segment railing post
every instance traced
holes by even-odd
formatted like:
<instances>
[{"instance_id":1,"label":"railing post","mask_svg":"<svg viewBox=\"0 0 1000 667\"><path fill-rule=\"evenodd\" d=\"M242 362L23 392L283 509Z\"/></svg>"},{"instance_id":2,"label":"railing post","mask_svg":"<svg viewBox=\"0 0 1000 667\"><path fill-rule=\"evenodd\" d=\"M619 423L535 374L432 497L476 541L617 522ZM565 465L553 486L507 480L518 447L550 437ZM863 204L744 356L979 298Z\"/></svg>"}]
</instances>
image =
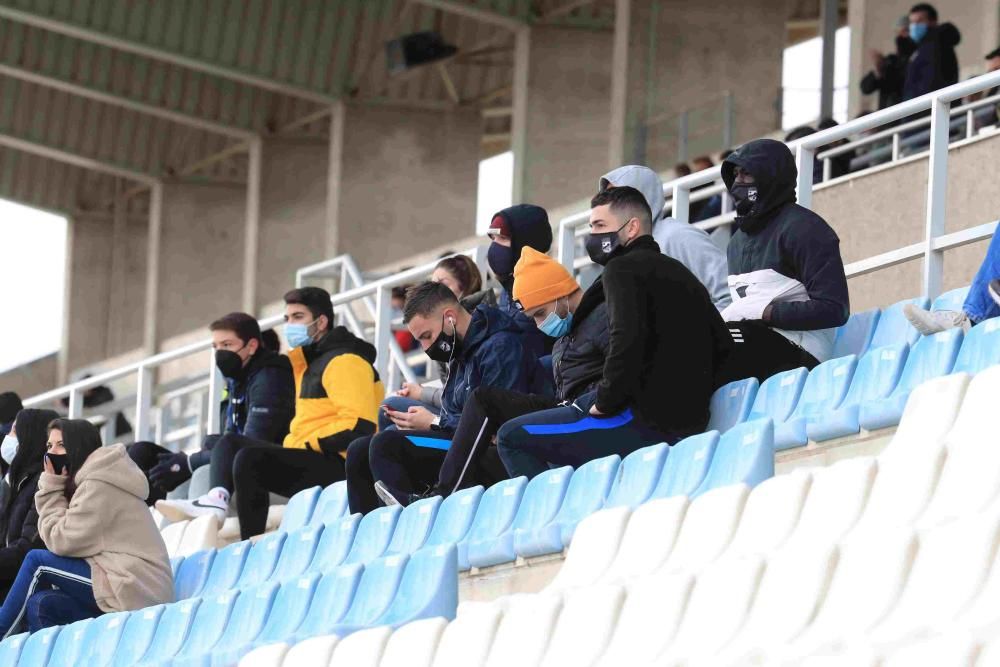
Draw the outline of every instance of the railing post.
<instances>
[{"instance_id":1,"label":"railing post","mask_svg":"<svg viewBox=\"0 0 1000 667\"><path fill-rule=\"evenodd\" d=\"M966 111L966 138L970 138L974 135L975 129L975 123L974 121L975 117L973 108Z\"/></svg>"},{"instance_id":2,"label":"railing post","mask_svg":"<svg viewBox=\"0 0 1000 667\"><path fill-rule=\"evenodd\" d=\"M943 267L943 252L933 248L936 237L943 235L945 228L945 211L946 201L948 146L950 126L949 104L936 97L931 106L931 127L928 164L927 194L922 285L924 295L932 300L941 292Z\"/></svg>"},{"instance_id":3,"label":"railing post","mask_svg":"<svg viewBox=\"0 0 1000 667\"><path fill-rule=\"evenodd\" d=\"M892 135L892 162L898 161L900 154L900 134L897 132Z\"/></svg>"},{"instance_id":4,"label":"railing post","mask_svg":"<svg viewBox=\"0 0 1000 667\"><path fill-rule=\"evenodd\" d=\"M383 382L388 382L388 372L390 360L390 341L392 337L391 326L391 287L380 286L376 291L375 312L375 324L374 345L376 349L376 357L375 366Z\"/></svg>"},{"instance_id":5,"label":"railing post","mask_svg":"<svg viewBox=\"0 0 1000 667\"><path fill-rule=\"evenodd\" d=\"M832 173L832 163L831 158L828 157L823 160L823 181L825 182L831 179Z\"/></svg>"},{"instance_id":6,"label":"railing post","mask_svg":"<svg viewBox=\"0 0 1000 667\"><path fill-rule=\"evenodd\" d=\"M136 411L134 427L134 433L136 441L151 440L153 436L151 418L154 370L142 364L137 370L136 387Z\"/></svg>"},{"instance_id":7,"label":"railing post","mask_svg":"<svg viewBox=\"0 0 1000 667\"><path fill-rule=\"evenodd\" d=\"M209 367L208 371L209 379L208 389L206 401L206 410L205 429L207 435L217 434L221 432L221 421L220 406L222 401L223 383L223 378L216 366L215 361L214 350L209 356Z\"/></svg>"},{"instance_id":8,"label":"railing post","mask_svg":"<svg viewBox=\"0 0 1000 667\"><path fill-rule=\"evenodd\" d=\"M567 218L560 221L558 232L558 261L572 274L574 274L575 252L575 229L571 226L567 224Z\"/></svg>"},{"instance_id":9,"label":"railing post","mask_svg":"<svg viewBox=\"0 0 1000 667\"><path fill-rule=\"evenodd\" d=\"M70 390L69 396L68 415L70 419L78 419L82 417L82 392L75 388Z\"/></svg>"},{"instance_id":10,"label":"railing post","mask_svg":"<svg viewBox=\"0 0 1000 667\"><path fill-rule=\"evenodd\" d=\"M689 123L688 111L684 110L679 114L678 137L678 161L683 162L687 160L688 148L688 135L689 131L688 127Z\"/></svg>"},{"instance_id":11,"label":"railing post","mask_svg":"<svg viewBox=\"0 0 1000 667\"><path fill-rule=\"evenodd\" d=\"M673 190L673 217L678 221L684 223L689 223L689 190L685 187L675 184Z\"/></svg>"},{"instance_id":12,"label":"railing post","mask_svg":"<svg viewBox=\"0 0 1000 667\"><path fill-rule=\"evenodd\" d=\"M802 144L797 147L796 164L798 172L797 181L797 203L806 208L811 208L811 204L813 180L814 157L815 149L808 148Z\"/></svg>"}]
</instances>

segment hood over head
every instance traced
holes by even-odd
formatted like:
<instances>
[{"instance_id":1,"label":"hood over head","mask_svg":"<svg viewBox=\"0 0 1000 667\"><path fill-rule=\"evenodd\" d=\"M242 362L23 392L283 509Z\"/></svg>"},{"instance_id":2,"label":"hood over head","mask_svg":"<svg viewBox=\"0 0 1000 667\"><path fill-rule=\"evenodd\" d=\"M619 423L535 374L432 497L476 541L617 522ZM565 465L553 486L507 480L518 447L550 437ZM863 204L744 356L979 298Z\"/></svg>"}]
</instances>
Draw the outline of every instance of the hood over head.
<instances>
[{"instance_id":1,"label":"hood over head","mask_svg":"<svg viewBox=\"0 0 1000 667\"><path fill-rule=\"evenodd\" d=\"M529 204L518 204L504 209L494 214L490 226L490 230L497 230L511 238L511 247L515 263L524 247L530 247L545 254L550 250L552 242L552 231L545 208Z\"/></svg>"},{"instance_id":2,"label":"hood over head","mask_svg":"<svg viewBox=\"0 0 1000 667\"><path fill-rule=\"evenodd\" d=\"M49 423L58 418L58 414L54 410L26 408L18 413L14 422L18 441L17 453L10 465L10 486L16 490L22 480L40 473L43 468L43 457L46 451L46 447Z\"/></svg>"},{"instance_id":3,"label":"hood over head","mask_svg":"<svg viewBox=\"0 0 1000 667\"><path fill-rule=\"evenodd\" d=\"M643 195L647 202L653 215L654 223L662 217L665 201L662 181L656 172L647 167L639 165L627 165L615 169L603 175L599 180L598 189L602 191L610 186L627 186L635 188Z\"/></svg>"},{"instance_id":4,"label":"hood over head","mask_svg":"<svg viewBox=\"0 0 1000 667\"><path fill-rule=\"evenodd\" d=\"M726 158L721 167L721 173L727 189L731 190L735 177L735 169L738 165L753 176L757 190L757 200L750 215L736 218L740 227L749 231L765 222L773 211L788 203L794 203L796 199L795 191L797 175L797 170L794 158L789 148L782 142L771 139L758 139L745 144Z\"/></svg>"},{"instance_id":5,"label":"hood over head","mask_svg":"<svg viewBox=\"0 0 1000 667\"><path fill-rule=\"evenodd\" d=\"M84 481L97 480L118 488L145 501L149 494L148 481L143 473L127 454L125 447L121 443L111 446L99 448L90 455L76 476L76 486L81 485Z\"/></svg>"}]
</instances>

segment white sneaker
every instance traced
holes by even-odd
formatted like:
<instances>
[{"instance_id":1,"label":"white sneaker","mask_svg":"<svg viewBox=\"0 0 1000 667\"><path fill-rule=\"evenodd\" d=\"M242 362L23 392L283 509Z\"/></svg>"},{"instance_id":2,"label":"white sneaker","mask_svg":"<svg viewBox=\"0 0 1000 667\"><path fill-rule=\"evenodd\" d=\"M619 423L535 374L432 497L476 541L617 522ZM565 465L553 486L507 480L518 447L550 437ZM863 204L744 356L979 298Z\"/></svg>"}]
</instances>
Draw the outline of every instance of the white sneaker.
<instances>
[{"instance_id":1,"label":"white sneaker","mask_svg":"<svg viewBox=\"0 0 1000 667\"><path fill-rule=\"evenodd\" d=\"M929 311L918 307L912 304L906 304L903 309L903 313L910 323L923 335L932 335L950 329L960 327L967 332L971 327L971 322L963 311Z\"/></svg>"},{"instance_id":2,"label":"white sneaker","mask_svg":"<svg viewBox=\"0 0 1000 667\"><path fill-rule=\"evenodd\" d=\"M380 498L386 507L397 505L402 505L399 499L397 499L381 481L376 481L374 484L374 489L379 498Z\"/></svg>"},{"instance_id":3,"label":"white sneaker","mask_svg":"<svg viewBox=\"0 0 1000 667\"><path fill-rule=\"evenodd\" d=\"M211 515L215 516L220 527L224 522L228 512L228 504L216 495L206 494L194 500L161 500L156 502L156 509L172 522L190 520L205 515Z\"/></svg>"}]
</instances>

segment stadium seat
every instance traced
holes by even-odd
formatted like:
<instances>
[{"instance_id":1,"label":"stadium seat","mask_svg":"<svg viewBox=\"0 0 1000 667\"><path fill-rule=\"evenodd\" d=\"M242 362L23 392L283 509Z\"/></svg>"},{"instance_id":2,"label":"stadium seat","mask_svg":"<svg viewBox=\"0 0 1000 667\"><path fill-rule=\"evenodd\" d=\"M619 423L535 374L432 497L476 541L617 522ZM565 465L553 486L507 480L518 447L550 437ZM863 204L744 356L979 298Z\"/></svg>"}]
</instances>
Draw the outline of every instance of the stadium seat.
<instances>
[{"instance_id":1,"label":"stadium seat","mask_svg":"<svg viewBox=\"0 0 1000 667\"><path fill-rule=\"evenodd\" d=\"M179 569L185 558L180 556L175 556L170 558L170 563L172 572L174 577L176 578Z\"/></svg>"},{"instance_id":2,"label":"stadium seat","mask_svg":"<svg viewBox=\"0 0 1000 667\"><path fill-rule=\"evenodd\" d=\"M110 664L130 614L126 612L117 612L103 615L94 619L92 623L88 625L82 639L80 652L77 657L79 664L84 664L90 667L103 667Z\"/></svg>"},{"instance_id":3,"label":"stadium seat","mask_svg":"<svg viewBox=\"0 0 1000 667\"><path fill-rule=\"evenodd\" d=\"M234 588L242 573L252 547L250 541L242 541L228 546L217 551L204 586L199 594L206 597L228 591Z\"/></svg>"},{"instance_id":4,"label":"stadium seat","mask_svg":"<svg viewBox=\"0 0 1000 667\"><path fill-rule=\"evenodd\" d=\"M239 660L238 667L282 667L285 657L288 653L290 647L284 643L273 643L264 645L250 651ZM329 656L327 656L327 661L322 663L298 663L301 664L321 664L326 665L329 661Z\"/></svg>"},{"instance_id":5,"label":"stadium seat","mask_svg":"<svg viewBox=\"0 0 1000 667\"><path fill-rule=\"evenodd\" d=\"M468 555L470 564L475 567L485 567L515 560L517 556L514 545L516 537L521 534L530 534L552 521L559 509L565 496L573 471L571 467L565 466L560 468L548 470L538 475L528 483L516 514L510 527L494 539L470 543Z\"/></svg>"},{"instance_id":6,"label":"stadium seat","mask_svg":"<svg viewBox=\"0 0 1000 667\"><path fill-rule=\"evenodd\" d=\"M60 631L50 654L48 664L54 667L73 667L79 663L78 661L87 631L93 619L85 619L66 626ZM4 654L5 646L8 642L17 641L12 636L0 644L0 656ZM0 657L0 665L6 666L8 663ZM16 664L16 660L10 664Z\"/></svg>"},{"instance_id":7,"label":"stadium seat","mask_svg":"<svg viewBox=\"0 0 1000 667\"><path fill-rule=\"evenodd\" d=\"M975 374L991 366L1000 364L1000 317L983 321L973 327L965 336L952 372L963 372Z\"/></svg>"},{"instance_id":8,"label":"stadium seat","mask_svg":"<svg viewBox=\"0 0 1000 667\"><path fill-rule=\"evenodd\" d=\"M334 650L339 640L338 636L324 635L310 638L299 642L288 649L283 662L283 666L292 667L300 665L329 665Z\"/></svg>"},{"instance_id":9,"label":"stadium seat","mask_svg":"<svg viewBox=\"0 0 1000 667\"><path fill-rule=\"evenodd\" d=\"M880 309L875 308L851 315L847 322L837 329L831 359L852 355L860 358L869 348L881 315Z\"/></svg>"},{"instance_id":10,"label":"stadium seat","mask_svg":"<svg viewBox=\"0 0 1000 667\"><path fill-rule=\"evenodd\" d=\"M604 504L605 508L624 506L634 508L647 500L658 482L671 447L664 442L637 450L626 456L619 467L615 481Z\"/></svg>"},{"instance_id":11,"label":"stadium seat","mask_svg":"<svg viewBox=\"0 0 1000 667\"><path fill-rule=\"evenodd\" d=\"M742 483L752 487L774 475L773 423L769 418L741 423L721 436L708 471L705 478L691 496L696 497L718 487L734 484Z\"/></svg>"},{"instance_id":12,"label":"stadium seat","mask_svg":"<svg viewBox=\"0 0 1000 667\"><path fill-rule=\"evenodd\" d=\"M458 562L460 570L468 570L471 566L468 556L470 546L490 542L510 527L528 482L524 476L506 480L492 486L484 493L472 525L467 535L458 545Z\"/></svg>"},{"instance_id":13,"label":"stadium seat","mask_svg":"<svg viewBox=\"0 0 1000 667\"><path fill-rule=\"evenodd\" d=\"M282 582L297 578L307 569L313 559L324 530L323 526L306 526L288 532L278 560L270 577L271 580Z\"/></svg>"},{"instance_id":14,"label":"stadium seat","mask_svg":"<svg viewBox=\"0 0 1000 667\"><path fill-rule=\"evenodd\" d=\"M270 579L274 571L287 537L287 533L268 533L251 547L241 574L235 585L236 589L245 589L254 587Z\"/></svg>"},{"instance_id":15,"label":"stadium seat","mask_svg":"<svg viewBox=\"0 0 1000 667\"><path fill-rule=\"evenodd\" d=\"M447 625L440 639L434 659L433 667L464 667L484 664L492 646L495 635L503 614L501 606L497 604L483 604L460 610L456 618Z\"/></svg>"},{"instance_id":16,"label":"stadium seat","mask_svg":"<svg viewBox=\"0 0 1000 667\"><path fill-rule=\"evenodd\" d=\"M210 597L203 597L190 623L189 630L186 638L177 641L178 649L171 664L176 666L201 664L203 656L214 646L226 629L233 614L236 601L243 595L238 591L232 590L218 593ZM170 646L165 646L164 655L168 652Z\"/></svg>"},{"instance_id":17,"label":"stadium seat","mask_svg":"<svg viewBox=\"0 0 1000 667\"><path fill-rule=\"evenodd\" d=\"M394 555L376 559L366 565L355 592L351 605L339 622L331 626L329 633L343 637L354 632L373 625L386 611L394 599L408 561L410 557L406 555Z\"/></svg>"},{"instance_id":18,"label":"stadium seat","mask_svg":"<svg viewBox=\"0 0 1000 667\"><path fill-rule=\"evenodd\" d=\"M29 636L26 632L21 634L13 635L0 642L0 667L15 667L18 663L19 658Z\"/></svg>"},{"instance_id":19,"label":"stadium seat","mask_svg":"<svg viewBox=\"0 0 1000 667\"><path fill-rule=\"evenodd\" d=\"M907 459L897 458L890 461L880 457L878 474L863 515L850 534L873 535L888 529L899 528L911 525L927 507L944 464L945 451L942 445L933 452Z\"/></svg>"},{"instance_id":20,"label":"stadium seat","mask_svg":"<svg viewBox=\"0 0 1000 667\"><path fill-rule=\"evenodd\" d=\"M773 375L760 386L750 412L745 421L750 421L769 418L776 422L781 422L787 419L795 408L804 387L809 371L803 367Z\"/></svg>"},{"instance_id":21,"label":"stadium seat","mask_svg":"<svg viewBox=\"0 0 1000 667\"><path fill-rule=\"evenodd\" d=\"M386 625L396 628L415 620L438 617L450 620L455 618L458 601L458 580L457 547L453 545L423 548L413 553L410 557L398 586L396 594L387 610L375 620L375 625Z\"/></svg>"},{"instance_id":22,"label":"stadium seat","mask_svg":"<svg viewBox=\"0 0 1000 667\"><path fill-rule=\"evenodd\" d=\"M666 573L673 572L697 572L720 557L730 544L739 525L751 489L742 483L715 489L693 500L687 510L673 549L658 571Z\"/></svg>"},{"instance_id":23,"label":"stadium seat","mask_svg":"<svg viewBox=\"0 0 1000 667\"><path fill-rule=\"evenodd\" d=\"M605 651L613 634L625 597L625 588L613 585L591 587L564 593L563 604L541 665L593 665Z\"/></svg>"},{"instance_id":24,"label":"stadium seat","mask_svg":"<svg viewBox=\"0 0 1000 667\"><path fill-rule=\"evenodd\" d=\"M954 311L962 311L967 296L971 286L960 287L943 293L934 299L931 305L931 311L943 310Z\"/></svg>"},{"instance_id":25,"label":"stadium seat","mask_svg":"<svg viewBox=\"0 0 1000 667\"><path fill-rule=\"evenodd\" d=\"M929 301L925 296L901 301L883 309L870 344L869 350L889 345L897 345L903 343L913 345L920 336L919 332L912 326L903 313L903 307L910 303L925 309L929 307Z\"/></svg>"},{"instance_id":26,"label":"stadium seat","mask_svg":"<svg viewBox=\"0 0 1000 667\"><path fill-rule=\"evenodd\" d=\"M258 636L265 624L276 597L280 585L275 582L265 582L253 588L242 590L233 607L229 620L218 640L211 649L210 661L206 655L196 656L194 660L174 660L176 667L193 667L197 665L220 667L236 663L239 656L237 652L241 647L250 643Z\"/></svg>"},{"instance_id":27,"label":"stadium seat","mask_svg":"<svg viewBox=\"0 0 1000 667\"><path fill-rule=\"evenodd\" d=\"M676 496L669 498L651 500L635 509L629 518L614 560L603 574L601 580L605 582L621 582L636 577L653 573L666 561L674 547L689 504L687 496Z\"/></svg>"},{"instance_id":28,"label":"stadium seat","mask_svg":"<svg viewBox=\"0 0 1000 667\"><path fill-rule=\"evenodd\" d=\"M333 520L325 525L323 532L308 571L314 571L324 573L332 571L337 567L341 565L352 547L362 517L359 513Z\"/></svg>"},{"instance_id":29,"label":"stadium seat","mask_svg":"<svg viewBox=\"0 0 1000 667\"><path fill-rule=\"evenodd\" d=\"M689 496L699 487L708 471L720 437L718 431L709 431L704 433L690 436L673 445L661 472L659 480L649 499L665 498L682 495Z\"/></svg>"},{"instance_id":30,"label":"stadium seat","mask_svg":"<svg viewBox=\"0 0 1000 667\"><path fill-rule=\"evenodd\" d=\"M185 559L174 574L175 599L182 600L199 595L206 583L214 560L218 552L214 548L192 554Z\"/></svg>"},{"instance_id":31,"label":"stadium seat","mask_svg":"<svg viewBox=\"0 0 1000 667\"><path fill-rule=\"evenodd\" d=\"M218 522L214 516L205 515L187 522L183 533L174 555L185 557L203 550L217 548Z\"/></svg>"},{"instance_id":32,"label":"stadium seat","mask_svg":"<svg viewBox=\"0 0 1000 667\"><path fill-rule=\"evenodd\" d=\"M827 467L812 470L810 487L796 527L790 541L812 544L836 543L856 524L864 510L877 474L878 466L876 459L869 457L859 457L841 461Z\"/></svg>"},{"instance_id":33,"label":"stadium seat","mask_svg":"<svg viewBox=\"0 0 1000 667\"><path fill-rule=\"evenodd\" d=\"M449 623L443 618L429 618L409 623L395 630L389 639L378 667L431 667L441 636Z\"/></svg>"},{"instance_id":34,"label":"stadium seat","mask_svg":"<svg viewBox=\"0 0 1000 667\"><path fill-rule=\"evenodd\" d=\"M810 372L795 408L787 420L775 423L774 443L776 451L803 446L808 442L807 428L808 424L840 406L846 395L857 366L857 359L853 354L821 363Z\"/></svg>"},{"instance_id":35,"label":"stadium seat","mask_svg":"<svg viewBox=\"0 0 1000 667\"><path fill-rule=\"evenodd\" d=\"M116 648L113 651L113 658L110 662L100 663L113 665L115 667L132 667L136 662L137 657L143 656L149 647L167 605L159 605L139 610L130 613L126 621Z\"/></svg>"},{"instance_id":36,"label":"stadium seat","mask_svg":"<svg viewBox=\"0 0 1000 667\"><path fill-rule=\"evenodd\" d=\"M911 667L915 665L947 665L951 667L986 667L997 664L1000 653L984 648L981 652L974 637L967 632L953 631L940 635L931 637L896 648L880 662L881 667Z\"/></svg>"},{"instance_id":37,"label":"stadium seat","mask_svg":"<svg viewBox=\"0 0 1000 667\"><path fill-rule=\"evenodd\" d=\"M482 486L476 486L456 492L445 498L439 508L431 531L425 543L426 546L435 546L451 544L456 544L466 536L473 521L484 490Z\"/></svg>"},{"instance_id":38,"label":"stadium seat","mask_svg":"<svg viewBox=\"0 0 1000 667\"><path fill-rule=\"evenodd\" d=\"M402 507L395 505L376 509L363 516L358 526L357 532L350 550L343 562L348 565L356 563L365 564L383 555L392 538Z\"/></svg>"},{"instance_id":39,"label":"stadium seat","mask_svg":"<svg viewBox=\"0 0 1000 667\"><path fill-rule=\"evenodd\" d=\"M910 351L906 344L898 344L880 348L871 348L859 361L848 391L840 407L835 410L829 410L806 423L806 429L809 440L823 441L860 433L859 413L861 405L888 397L897 384Z\"/></svg>"},{"instance_id":40,"label":"stadium seat","mask_svg":"<svg viewBox=\"0 0 1000 667\"><path fill-rule=\"evenodd\" d=\"M755 555L767 556L783 545L794 532L798 523L812 483L812 472L804 469L797 469L788 473L776 476L763 482L752 490L747 499L734 535L724 555L728 558Z\"/></svg>"},{"instance_id":41,"label":"stadium seat","mask_svg":"<svg viewBox=\"0 0 1000 667\"><path fill-rule=\"evenodd\" d=\"M544 655L562 605L561 596L542 594L512 596L507 602L507 608L500 623L487 660L486 667L510 667L514 665L529 667L542 664L541 660Z\"/></svg>"},{"instance_id":42,"label":"stadium seat","mask_svg":"<svg viewBox=\"0 0 1000 667\"><path fill-rule=\"evenodd\" d=\"M423 546L432 529L442 501L440 495L428 498L422 499L408 506L401 512L389 545L385 552L386 555L401 554L411 554Z\"/></svg>"},{"instance_id":43,"label":"stadium seat","mask_svg":"<svg viewBox=\"0 0 1000 667\"><path fill-rule=\"evenodd\" d=\"M532 531L515 535L515 550L518 555L528 557L560 552L568 546L580 521L602 507L605 499L613 483L621 460L617 454L591 461L578 468L572 476L562 505L555 517L550 523Z\"/></svg>"},{"instance_id":44,"label":"stadium seat","mask_svg":"<svg viewBox=\"0 0 1000 667\"><path fill-rule=\"evenodd\" d=\"M345 480L330 485L323 489L321 494L317 500L309 521L309 525L327 524L346 516L349 512L347 496L347 488Z\"/></svg>"},{"instance_id":45,"label":"stadium seat","mask_svg":"<svg viewBox=\"0 0 1000 667\"><path fill-rule=\"evenodd\" d=\"M286 580L277 591L264 622L256 636L245 635L246 640L215 649L213 653L213 662L219 665L230 665L235 663L244 655L251 650L270 643L282 642L292 635L303 621L308 610L321 575L316 572L294 579Z\"/></svg>"},{"instance_id":46,"label":"stadium seat","mask_svg":"<svg viewBox=\"0 0 1000 667\"><path fill-rule=\"evenodd\" d=\"M278 530L285 532L295 531L309 524L315 507L322 492L322 487L315 486L296 493L289 500L285 508Z\"/></svg>"},{"instance_id":47,"label":"stadium seat","mask_svg":"<svg viewBox=\"0 0 1000 667\"><path fill-rule=\"evenodd\" d=\"M960 411L971 377L965 373L958 373L927 380L911 393L899 424L889 443L880 455L880 459L893 458L910 458L921 453L936 453L947 437Z\"/></svg>"},{"instance_id":48,"label":"stadium seat","mask_svg":"<svg viewBox=\"0 0 1000 667\"><path fill-rule=\"evenodd\" d=\"M896 425L900 420L909 395L918 385L926 381L949 373L954 365L963 337L963 330L955 328L930 336L924 336L913 346L896 387L888 397L880 400L867 401L860 406L859 425L869 431Z\"/></svg>"},{"instance_id":49,"label":"stadium seat","mask_svg":"<svg viewBox=\"0 0 1000 667\"><path fill-rule=\"evenodd\" d=\"M365 567L359 564L342 566L326 573L317 585L309 610L304 619L290 640L301 641L311 637L331 634L334 626L345 616L353 601Z\"/></svg>"},{"instance_id":50,"label":"stadium seat","mask_svg":"<svg viewBox=\"0 0 1000 667\"><path fill-rule=\"evenodd\" d=\"M736 424L746 420L755 399L759 386L758 378L749 378L731 382L717 389L713 394L710 404L710 419L706 430L724 432Z\"/></svg>"},{"instance_id":51,"label":"stadium seat","mask_svg":"<svg viewBox=\"0 0 1000 667\"><path fill-rule=\"evenodd\" d=\"M46 665L56 643L59 634L64 626L53 626L31 634L24 643L20 650L20 657L14 656L14 662L8 662L7 644L17 637L24 637L24 635L15 635L0 645L0 665L13 667L15 664L30 667L34 666L41 667ZM13 645L8 648L14 650Z\"/></svg>"},{"instance_id":52,"label":"stadium seat","mask_svg":"<svg viewBox=\"0 0 1000 667\"><path fill-rule=\"evenodd\" d=\"M163 539L169 556L176 557L180 555L179 552L181 544L188 521L182 521L166 525L159 531Z\"/></svg>"},{"instance_id":53,"label":"stadium seat","mask_svg":"<svg viewBox=\"0 0 1000 667\"><path fill-rule=\"evenodd\" d=\"M632 512L627 506L597 511L580 522L565 560L552 582L546 587L546 591L559 591L593 584L606 572L616 556L627 524Z\"/></svg>"},{"instance_id":54,"label":"stadium seat","mask_svg":"<svg viewBox=\"0 0 1000 667\"><path fill-rule=\"evenodd\" d=\"M190 599L166 606L156 626L155 631L144 653L136 653L131 656L132 660L128 664L143 665L154 665L167 661L177 653L186 640L194 618L201 603L201 599Z\"/></svg>"},{"instance_id":55,"label":"stadium seat","mask_svg":"<svg viewBox=\"0 0 1000 667\"><path fill-rule=\"evenodd\" d=\"M341 665L352 667L378 667L392 630L387 627L378 627L364 630L340 639L333 650L330 665Z\"/></svg>"}]
</instances>

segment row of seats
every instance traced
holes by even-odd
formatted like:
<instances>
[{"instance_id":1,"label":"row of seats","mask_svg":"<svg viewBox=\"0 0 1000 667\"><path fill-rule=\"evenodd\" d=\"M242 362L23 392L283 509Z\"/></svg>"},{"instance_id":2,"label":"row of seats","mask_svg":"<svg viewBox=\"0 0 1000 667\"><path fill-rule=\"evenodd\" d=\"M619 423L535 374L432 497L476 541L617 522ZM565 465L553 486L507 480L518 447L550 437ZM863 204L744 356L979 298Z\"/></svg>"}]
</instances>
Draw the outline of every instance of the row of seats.
<instances>
[{"instance_id":1,"label":"row of seats","mask_svg":"<svg viewBox=\"0 0 1000 667\"><path fill-rule=\"evenodd\" d=\"M826 468L800 469L765 481L752 489L742 483L714 489L699 496L652 499L636 507L622 506L600 511L581 521L564 565L553 582L541 592L461 605L455 620L427 619L398 628L375 628L344 638L330 636L263 647L245 657L240 667L315 664L426 667L457 665L675 665L828 664L829 656L839 656L837 664L972 664L981 643L980 664L1000 651L991 641L1000 618L1000 426L992 411L1000 389L1000 365L974 377L962 372L925 382L912 393L898 431L880 456L849 459ZM960 657L964 662L932 659L934 655ZM857 650L871 660L851 661Z\"/></svg>"}]
</instances>

